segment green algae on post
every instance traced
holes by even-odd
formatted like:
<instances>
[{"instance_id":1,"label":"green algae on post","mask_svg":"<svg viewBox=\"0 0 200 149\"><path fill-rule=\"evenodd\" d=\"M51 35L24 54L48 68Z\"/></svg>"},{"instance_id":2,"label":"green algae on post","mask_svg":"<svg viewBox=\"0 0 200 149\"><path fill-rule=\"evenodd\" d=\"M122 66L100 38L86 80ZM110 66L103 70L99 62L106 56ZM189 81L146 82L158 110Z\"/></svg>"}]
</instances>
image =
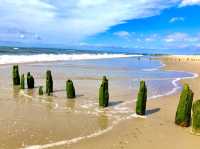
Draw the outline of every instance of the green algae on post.
<instances>
[{"instance_id":1,"label":"green algae on post","mask_svg":"<svg viewBox=\"0 0 200 149\"><path fill-rule=\"evenodd\" d=\"M141 82L140 80L140 86L139 91L137 96L136 107L136 114L141 115L145 115L146 109L147 94L147 88L145 83L146 82L142 80Z\"/></svg>"},{"instance_id":2,"label":"green algae on post","mask_svg":"<svg viewBox=\"0 0 200 149\"><path fill-rule=\"evenodd\" d=\"M184 84L184 86L180 96L179 104L178 105L175 118L175 122L178 126L179 125L183 127L187 127L190 126L191 116L191 111L193 99L193 93L191 89L190 89L188 84Z\"/></svg>"},{"instance_id":3,"label":"green algae on post","mask_svg":"<svg viewBox=\"0 0 200 149\"><path fill-rule=\"evenodd\" d=\"M25 89L25 78L23 73L21 76L20 88L22 89Z\"/></svg>"},{"instance_id":4,"label":"green algae on post","mask_svg":"<svg viewBox=\"0 0 200 149\"><path fill-rule=\"evenodd\" d=\"M46 75L46 94L50 96L50 95L53 91L53 81L52 77L51 72L50 70L47 70Z\"/></svg>"},{"instance_id":5,"label":"green algae on post","mask_svg":"<svg viewBox=\"0 0 200 149\"><path fill-rule=\"evenodd\" d=\"M27 74L27 85L28 89L30 89L34 88L34 78L30 73L29 71Z\"/></svg>"},{"instance_id":6,"label":"green algae on post","mask_svg":"<svg viewBox=\"0 0 200 149\"><path fill-rule=\"evenodd\" d=\"M193 113L192 116L192 131L194 134L198 134L199 136L200 132L200 100L198 100L194 102L192 108Z\"/></svg>"},{"instance_id":7,"label":"green algae on post","mask_svg":"<svg viewBox=\"0 0 200 149\"><path fill-rule=\"evenodd\" d=\"M13 68L12 72L13 80L13 85L20 85L20 77L18 67L18 65L14 65Z\"/></svg>"},{"instance_id":8,"label":"green algae on post","mask_svg":"<svg viewBox=\"0 0 200 149\"><path fill-rule=\"evenodd\" d=\"M102 107L108 107L109 101L109 97L108 82L108 78L107 80L106 76L104 76L103 79L102 83L99 89L99 106Z\"/></svg>"},{"instance_id":9,"label":"green algae on post","mask_svg":"<svg viewBox=\"0 0 200 149\"><path fill-rule=\"evenodd\" d=\"M41 97L44 93L43 92L43 86L40 86L38 92L38 93Z\"/></svg>"},{"instance_id":10,"label":"green algae on post","mask_svg":"<svg viewBox=\"0 0 200 149\"><path fill-rule=\"evenodd\" d=\"M75 98L76 94L75 96L75 90L72 80L69 80L66 82L66 86L67 98Z\"/></svg>"}]
</instances>

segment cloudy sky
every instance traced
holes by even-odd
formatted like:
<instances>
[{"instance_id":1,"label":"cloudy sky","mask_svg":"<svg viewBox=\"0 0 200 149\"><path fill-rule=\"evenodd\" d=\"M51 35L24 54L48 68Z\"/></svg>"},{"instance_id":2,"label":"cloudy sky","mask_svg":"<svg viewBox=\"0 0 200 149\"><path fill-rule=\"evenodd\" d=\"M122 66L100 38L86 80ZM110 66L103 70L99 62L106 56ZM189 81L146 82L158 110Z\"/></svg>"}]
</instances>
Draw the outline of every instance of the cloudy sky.
<instances>
[{"instance_id":1,"label":"cloudy sky","mask_svg":"<svg viewBox=\"0 0 200 149\"><path fill-rule=\"evenodd\" d=\"M77 45L85 45L108 46L152 48L196 46L200 46L200 0L118 0L0 0L0 17L1 21L0 26L0 43L12 43L16 42L25 45L29 44L34 45L48 44Z\"/></svg>"}]
</instances>

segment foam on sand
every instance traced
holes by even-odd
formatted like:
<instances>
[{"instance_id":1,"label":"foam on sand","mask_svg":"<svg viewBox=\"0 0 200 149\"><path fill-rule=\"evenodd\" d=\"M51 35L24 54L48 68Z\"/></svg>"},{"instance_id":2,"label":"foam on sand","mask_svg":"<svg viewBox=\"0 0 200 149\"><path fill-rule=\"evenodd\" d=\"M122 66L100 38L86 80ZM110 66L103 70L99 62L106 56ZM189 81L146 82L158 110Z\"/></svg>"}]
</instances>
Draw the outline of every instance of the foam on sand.
<instances>
[{"instance_id":1,"label":"foam on sand","mask_svg":"<svg viewBox=\"0 0 200 149\"><path fill-rule=\"evenodd\" d=\"M133 113L130 115L125 117L119 118L114 121L113 121L112 125L103 130L100 130L94 133L90 134L86 136L77 137L69 140L64 140L52 143L41 145L33 145L22 148L19 149L45 149L58 146L67 145L73 144L78 142L82 140L91 138L96 137L105 133L113 129L113 127L119 123L120 121L125 120L126 120L134 118L140 118L144 119L148 117L146 116L142 116L135 114L137 113Z\"/></svg>"}]
</instances>

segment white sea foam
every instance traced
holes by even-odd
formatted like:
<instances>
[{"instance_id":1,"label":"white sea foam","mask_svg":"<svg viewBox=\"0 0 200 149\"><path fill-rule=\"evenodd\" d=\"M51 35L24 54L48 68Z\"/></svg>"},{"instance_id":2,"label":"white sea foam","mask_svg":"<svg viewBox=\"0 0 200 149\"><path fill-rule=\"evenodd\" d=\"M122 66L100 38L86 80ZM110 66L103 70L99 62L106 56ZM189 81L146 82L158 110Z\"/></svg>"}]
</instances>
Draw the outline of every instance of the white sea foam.
<instances>
[{"instance_id":1,"label":"white sea foam","mask_svg":"<svg viewBox=\"0 0 200 149\"><path fill-rule=\"evenodd\" d=\"M192 76L191 77L187 77L177 78L173 80L172 79L172 83L174 87L171 91L164 93L166 94L161 94L155 95L150 97L149 99L153 99L161 97L166 96L173 94L179 89L182 87L178 85L178 83L180 80L187 79L193 79L198 77L199 75L196 73L194 73L186 72L192 74ZM185 72L183 71L178 71L181 72Z\"/></svg>"},{"instance_id":2,"label":"white sea foam","mask_svg":"<svg viewBox=\"0 0 200 149\"><path fill-rule=\"evenodd\" d=\"M121 58L134 57L143 56L141 55L135 55L117 54L110 54L104 53L106 54L46 54L28 55L0 55L0 64L5 64L22 63L40 62L63 61L74 60L83 60L100 59L104 59L117 58Z\"/></svg>"},{"instance_id":3,"label":"white sea foam","mask_svg":"<svg viewBox=\"0 0 200 149\"><path fill-rule=\"evenodd\" d=\"M147 98L149 99L156 99L164 96L168 96L173 94L181 88L182 87L178 85L178 83L180 80L187 79L193 79L198 77L200 76L196 73L189 72L183 71L177 71L179 72L183 72L191 74L192 76L187 77L177 78L173 79L172 82L171 82L174 87L168 92L164 93L165 94L160 94L154 95L150 97ZM122 103L114 107L115 111L116 109L120 109L124 107L121 107L131 103L136 102L136 99L132 100L130 100ZM166 67L165 66L165 64L162 64L162 66L158 68ZM167 70L170 71L176 71L174 70Z\"/></svg>"},{"instance_id":4,"label":"white sea foam","mask_svg":"<svg viewBox=\"0 0 200 149\"><path fill-rule=\"evenodd\" d=\"M46 144L42 145L36 145L28 146L24 148L20 148L23 149L44 149L52 147L60 146L62 145L71 144L75 143L84 139L91 138L98 136L112 129L114 127L112 126L109 127L103 130L100 130L96 132L89 135L80 137L74 138L70 140L66 140L60 141L53 143Z\"/></svg>"},{"instance_id":5,"label":"white sea foam","mask_svg":"<svg viewBox=\"0 0 200 149\"><path fill-rule=\"evenodd\" d=\"M142 69L142 71L155 71L159 69L160 68L149 68L145 69Z\"/></svg>"},{"instance_id":6,"label":"white sea foam","mask_svg":"<svg viewBox=\"0 0 200 149\"><path fill-rule=\"evenodd\" d=\"M159 67L153 68L147 68L141 70L143 71L155 71L160 69L166 66L166 65L162 63Z\"/></svg>"}]
</instances>

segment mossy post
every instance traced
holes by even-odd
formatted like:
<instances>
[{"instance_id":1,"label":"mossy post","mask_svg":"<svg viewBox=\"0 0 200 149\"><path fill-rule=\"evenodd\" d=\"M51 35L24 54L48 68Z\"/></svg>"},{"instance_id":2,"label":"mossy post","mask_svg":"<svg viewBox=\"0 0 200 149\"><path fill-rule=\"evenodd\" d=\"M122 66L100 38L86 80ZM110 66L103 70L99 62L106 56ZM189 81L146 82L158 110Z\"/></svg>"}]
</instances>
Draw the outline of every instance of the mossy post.
<instances>
[{"instance_id":1,"label":"mossy post","mask_svg":"<svg viewBox=\"0 0 200 149\"><path fill-rule=\"evenodd\" d=\"M175 123L178 125L183 126L181 127L186 127L190 126L191 116L191 111L193 99L193 93L191 89L190 89L188 84L185 84L181 93L179 102L176 113L175 119Z\"/></svg>"},{"instance_id":2,"label":"mossy post","mask_svg":"<svg viewBox=\"0 0 200 149\"><path fill-rule=\"evenodd\" d=\"M20 85L21 89L25 89L25 78L23 73L21 76L21 80Z\"/></svg>"},{"instance_id":3,"label":"mossy post","mask_svg":"<svg viewBox=\"0 0 200 149\"><path fill-rule=\"evenodd\" d=\"M44 94L43 89L43 87L41 85L39 88L38 94L41 96Z\"/></svg>"},{"instance_id":4,"label":"mossy post","mask_svg":"<svg viewBox=\"0 0 200 149\"><path fill-rule=\"evenodd\" d=\"M30 89L34 88L34 79L32 75L31 75L29 71L27 74L27 85L28 89Z\"/></svg>"},{"instance_id":5,"label":"mossy post","mask_svg":"<svg viewBox=\"0 0 200 149\"><path fill-rule=\"evenodd\" d=\"M104 75L102 83L99 89L99 106L102 107L107 107L109 103L109 93L108 84L108 80Z\"/></svg>"},{"instance_id":6,"label":"mossy post","mask_svg":"<svg viewBox=\"0 0 200 149\"><path fill-rule=\"evenodd\" d=\"M13 68L12 74L13 78L13 85L20 85L20 77L18 67L18 65L14 65Z\"/></svg>"},{"instance_id":7,"label":"mossy post","mask_svg":"<svg viewBox=\"0 0 200 149\"><path fill-rule=\"evenodd\" d=\"M145 83L146 82L142 80L141 82L140 80L140 86L139 91L137 96L136 107L136 114L141 115L145 115L146 111L146 107L147 95L147 88Z\"/></svg>"},{"instance_id":8,"label":"mossy post","mask_svg":"<svg viewBox=\"0 0 200 149\"><path fill-rule=\"evenodd\" d=\"M198 100L194 102L193 105L192 109L193 113L192 118L192 132L199 135L200 133L200 100Z\"/></svg>"},{"instance_id":9,"label":"mossy post","mask_svg":"<svg viewBox=\"0 0 200 149\"><path fill-rule=\"evenodd\" d=\"M53 91L53 81L52 77L51 72L50 70L47 70L46 75L46 91L47 95L50 95Z\"/></svg>"},{"instance_id":10,"label":"mossy post","mask_svg":"<svg viewBox=\"0 0 200 149\"><path fill-rule=\"evenodd\" d=\"M75 95L75 90L72 80L67 80L66 85L67 98L75 98L76 94Z\"/></svg>"}]
</instances>

